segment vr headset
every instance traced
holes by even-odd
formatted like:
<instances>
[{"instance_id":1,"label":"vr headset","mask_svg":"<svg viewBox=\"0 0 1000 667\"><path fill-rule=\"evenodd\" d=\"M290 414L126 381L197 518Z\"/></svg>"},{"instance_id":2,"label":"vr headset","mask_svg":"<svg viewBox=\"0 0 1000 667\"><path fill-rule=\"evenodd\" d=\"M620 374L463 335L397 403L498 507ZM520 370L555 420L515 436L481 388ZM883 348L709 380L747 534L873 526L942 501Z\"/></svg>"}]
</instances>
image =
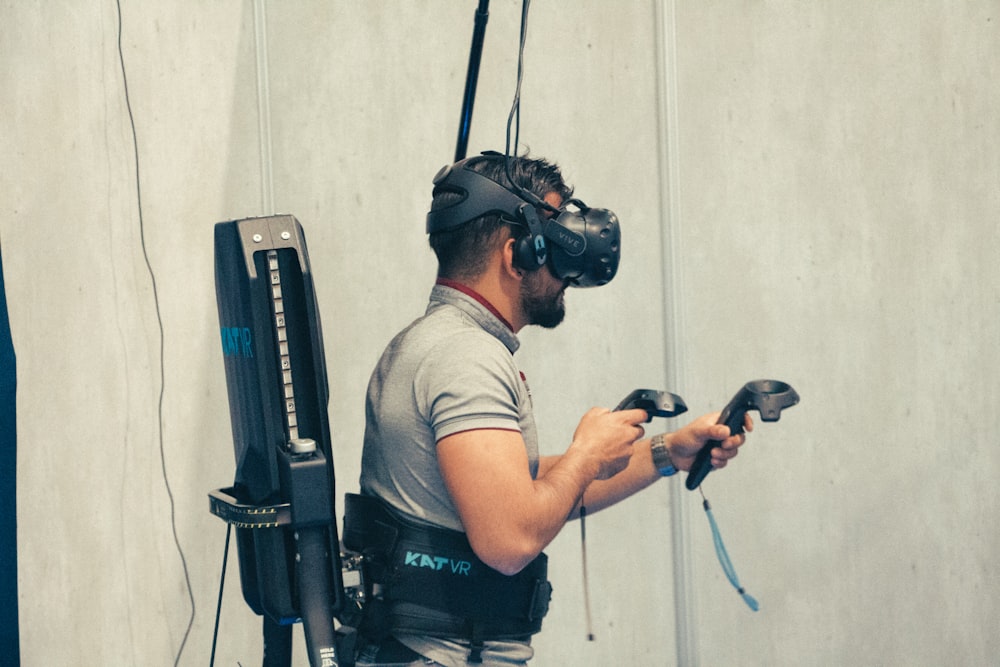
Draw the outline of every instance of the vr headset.
<instances>
[{"instance_id":1,"label":"vr headset","mask_svg":"<svg viewBox=\"0 0 1000 667\"><path fill-rule=\"evenodd\" d=\"M534 271L547 264L556 277L576 287L593 287L609 283L616 274L620 259L620 226L616 215L611 210L587 207L580 199L568 199L558 209L526 190L509 187L471 169L468 163L475 158L468 158L442 168L434 178L434 184L462 194L463 198L454 204L428 213L426 223L427 234L454 229L485 215L496 214L506 221L526 227L528 232L515 247L514 265L525 271ZM539 211L550 213L549 217L539 217Z\"/></svg>"}]
</instances>

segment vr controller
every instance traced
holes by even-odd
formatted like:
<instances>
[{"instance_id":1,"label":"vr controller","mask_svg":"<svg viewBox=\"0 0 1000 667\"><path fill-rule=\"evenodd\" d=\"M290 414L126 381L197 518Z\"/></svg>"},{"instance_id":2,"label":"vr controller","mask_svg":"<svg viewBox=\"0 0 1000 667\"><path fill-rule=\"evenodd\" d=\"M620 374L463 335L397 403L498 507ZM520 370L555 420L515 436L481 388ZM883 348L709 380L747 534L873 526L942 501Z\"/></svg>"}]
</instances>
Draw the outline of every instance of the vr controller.
<instances>
[{"instance_id":1,"label":"vr controller","mask_svg":"<svg viewBox=\"0 0 1000 667\"><path fill-rule=\"evenodd\" d=\"M796 405L799 401L799 395L789 384L780 381L767 379L748 382L731 400L722 411L718 423L729 427L731 435L744 433L745 414L749 410L758 410L763 421L768 422L778 421L782 410ZM720 445L721 441L713 440L706 443L696 456L685 483L689 490L695 490L711 470L711 450Z\"/></svg>"},{"instance_id":2,"label":"vr controller","mask_svg":"<svg viewBox=\"0 0 1000 667\"><path fill-rule=\"evenodd\" d=\"M687 407L682 398L669 392L647 389L636 389L627 395L616 407L614 411L633 409L644 409L647 413L646 423L650 422L653 417L671 418L687 411Z\"/></svg>"}]
</instances>

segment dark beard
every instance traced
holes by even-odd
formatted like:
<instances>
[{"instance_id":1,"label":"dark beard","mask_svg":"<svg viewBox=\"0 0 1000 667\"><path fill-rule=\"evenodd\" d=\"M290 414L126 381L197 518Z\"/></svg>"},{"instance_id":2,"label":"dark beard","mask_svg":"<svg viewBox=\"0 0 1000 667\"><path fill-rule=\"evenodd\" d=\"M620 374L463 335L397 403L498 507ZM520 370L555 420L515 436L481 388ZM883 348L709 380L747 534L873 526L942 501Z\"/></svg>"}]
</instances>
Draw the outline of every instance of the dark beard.
<instances>
[{"instance_id":1,"label":"dark beard","mask_svg":"<svg viewBox=\"0 0 1000 667\"><path fill-rule=\"evenodd\" d=\"M527 278L522 282L521 291L521 304L528 323L551 329L556 327L563 321L565 314L565 306L563 298L564 287L555 293L543 293L540 288L541 281L532 276Z\"/></svg>"}]
</instances>

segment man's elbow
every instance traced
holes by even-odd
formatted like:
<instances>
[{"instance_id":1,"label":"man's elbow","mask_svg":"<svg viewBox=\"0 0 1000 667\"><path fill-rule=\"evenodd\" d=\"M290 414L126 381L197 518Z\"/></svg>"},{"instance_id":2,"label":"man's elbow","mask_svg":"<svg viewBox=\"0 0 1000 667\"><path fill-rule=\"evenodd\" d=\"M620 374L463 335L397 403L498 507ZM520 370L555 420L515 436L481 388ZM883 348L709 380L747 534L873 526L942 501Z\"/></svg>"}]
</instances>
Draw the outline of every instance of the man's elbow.
<instances>
[{"instance_id":1,"label":"man's elbow","mask_svg":"<svg viewBox=\"0 0 1000 667\"><path fill-rule=\"evenodd\" d=\"M543 546L528 540L506 541L502 543L491 544L477 543L472 539L471 543L473 550L479 558L488 566L504 575L512 576L517 574L537 558L542 550Z\"/></svg>"}]
</instances>

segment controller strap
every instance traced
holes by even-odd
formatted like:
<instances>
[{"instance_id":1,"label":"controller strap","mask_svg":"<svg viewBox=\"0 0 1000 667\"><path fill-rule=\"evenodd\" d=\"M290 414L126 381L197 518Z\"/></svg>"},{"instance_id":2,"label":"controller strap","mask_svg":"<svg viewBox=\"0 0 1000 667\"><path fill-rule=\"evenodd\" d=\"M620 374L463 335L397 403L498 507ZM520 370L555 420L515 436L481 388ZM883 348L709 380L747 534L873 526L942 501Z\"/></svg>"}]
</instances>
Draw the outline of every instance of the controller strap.
<instances>
[{"instance_id":1,"label":"controller strap","mask_svg":"<svg viewBox=\"0 0 1000 667\"><path fill-rule=\"evenodd\" d=\"M730 582L750 608L755 612L759 610L759 604L757 600L747 593L740 583L723 542L718 526L711 509L711 505L702 492L703 504L713 535L713 540L717 556L722 568Z\"/></svg>"},{"instance_id":2,"label":"controller strap","mask_svg":"<svg viewBox=\"0 0 1000 667\"><path fill-rule=\"evenodd\" d=\"M587 637L588 641L594 641L595 637L593 632L593 628L589 590L589 580L587 564L586 533L586 519L587 511L585 506L581 502L579 510L579 517L581 540L582 573L583 583L584 605L586 623Z\"/></svg>"}]
</instances>

